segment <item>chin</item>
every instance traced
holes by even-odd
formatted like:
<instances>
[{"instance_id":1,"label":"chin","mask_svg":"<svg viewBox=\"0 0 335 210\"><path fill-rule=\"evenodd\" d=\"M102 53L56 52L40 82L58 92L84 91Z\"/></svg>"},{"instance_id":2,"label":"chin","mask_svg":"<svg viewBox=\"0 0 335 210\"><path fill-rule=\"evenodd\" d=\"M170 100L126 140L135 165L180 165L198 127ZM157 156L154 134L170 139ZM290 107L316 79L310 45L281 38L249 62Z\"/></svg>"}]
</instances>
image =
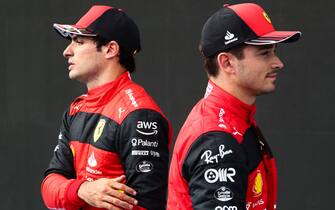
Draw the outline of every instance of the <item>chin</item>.
<instances>
[{"instance_id":1,"label":"chin","mask_svg":"<svg viewBox=\"0 0 335 210\"><path fill-rule=\"evenodd\" d=\"M69 78L72 80L76 80L78 77L77 73L76 75L75 72L73 70L69 72Z\"/></svg>"},{"instance_id":2,"label":"chin","mask_svg":"<svg viewBox=\"0 0 335 210\"><path fill-rule=\"evenodd\" d=\"M271 88L273 89L268 89L261 91L259 95L270 94L275 92L276 90L276 88Z\"/></svg>"},{"instance_id":3,"label":"chin","mask_svg":"<svg viewBox=\"0 0 335 210\"><path fill-rule=\"evenodd\" d=\"M257 95L261 95L268 94L272 93L276 91L276 86L275 85L271 85L271 87L267 87L259 91Z\"/></svg>"}]
</instances>

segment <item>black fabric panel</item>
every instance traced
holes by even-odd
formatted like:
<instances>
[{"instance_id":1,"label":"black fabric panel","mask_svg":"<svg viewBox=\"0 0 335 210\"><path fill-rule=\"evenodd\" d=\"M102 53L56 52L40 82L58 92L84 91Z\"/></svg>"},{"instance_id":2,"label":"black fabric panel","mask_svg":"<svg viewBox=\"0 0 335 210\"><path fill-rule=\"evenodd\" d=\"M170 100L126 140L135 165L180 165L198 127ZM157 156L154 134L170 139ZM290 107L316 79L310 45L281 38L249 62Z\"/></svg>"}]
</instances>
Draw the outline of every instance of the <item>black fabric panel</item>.
<instances>
[{"instance_id":1,"label":"black fabric panel","mask_svg":"<svg viewBox=\"0 0 335 210\"><path fill-rule=\"evenodd\" d=\"M248 170L246 166L247 157L243 149L233 137L227 133L223 132L209 132L200 136L191 146L184 162L182 170L183 176L188 180L189 188L194 210L202 210L213 209L225 206L235 208L235 207L239 210L245 209L246 203L246 194L248 179Z\"/></svg>"},{"instance_id":2,"label":"black fabric panel","mask_svg":"<svg viewBox=\"0 0 335 210\"><path fill-rule=\"evenodd\" d=\"M92 145L97 148L108 151L113 152L117 152L115 147L115 143L117 138L119 126L115 121L107 117L97 113L90 113L80 112L73 116L71 120L76 122L71 125L70 132L71 133L70 140L74 140L78 141L82 143L87 143ZM102 132L99 138L95 142L94 137L94 133L101 119L105 121Z\"/></svg>"},{"instance_id":3,"label":"black fabric panel","mask_svg":"<svg viewBox=\"0 0 335 210\"><path fill-rule=\"evenodd\" d=\"M261 157L262 154L259 141L257 137L255 132L254 127L251 127L245 132L243 141L241 145L243 148L247 158L247 162L246 162L248 170L248 173L251 173L259 164L261 162L262 156Z\"/></svg>"},{"instance_id":4,"label":"black fabric panel","mask_svg":"<svg viewBox=\"0 0 335 210\"><path fill-rule=\"evenodd\" d=\"M71 125L70 129L71 137L70 135L70 140L75 140L79 141L83 143L88 143L91 138L92 140L94 130L101 116L100 114L92 113L79 112L72 116L72 122L76 122Z\"/></svg>"},{"instance_id":5,"label":"black fabric panel","mask_svg":"<svg viewBox=\"0 0 335 210\"><path fill-rule=\"evenodd\" d=\"M168 144L169 126L167 121L156 111L144 109L140 109L130 113L122 123L120 130L120 137L117 145L116 146L126 173L127 181L127 185L134 188L138 193L136 197L139 201L139 205L151 210L161 210L165 209L167 188L168 166Z\"/></svg>"},{"instance_id":6,"label":"black fabric panel","mask_svg":"<svg viewBox=\"0 0 335 210\"><path fill-rule=\"evenodd\" d=\"M239 16L229 8L224 7L219 10L226 10L224 16L222 11L215 13L212 18L209 19L204 26L202 33L201 45L203 52L206 57L210 57L220 52L225 51L239 45L244 42L253 39L257 37L257 36ZM234 34L235 38L231 40L232 42L227 41L225 38L227 31L228 31ZM227 24L228 21L231 24Z\"/></svg>"},{"instance_id":7,"label":"black fabric panel","mask_svg":"<svg viewBox=\"0 0 335 210\"><path fill-rule=\"evenodd\" d=\"M69 179L76 178L76 174L74 169L73 156L73 155L70 148L68 143L69 139L69 117L67 113L68 110L66 110L63 115L62 122L60 128L60 132L58 138L58 143L54 150L54 153L49 165L44 174L46 176L51 173L58 173L63 175L67 178Z\"/></svg>"},{"instance_id":8,"label":"black fabric panel","mask_svg":"<svg viewBox=\"0 0 335 210\"><path fill-rule=\"evenodd\" d=\"M261 147L262 152L269 156L271 158L273 158L273 154L270 147L265 138L263 134L259 128L260 127L253 127L253 128L255 132L255 134L256 134L260 144L260 149Z\"/></svg>"}]
</instances>

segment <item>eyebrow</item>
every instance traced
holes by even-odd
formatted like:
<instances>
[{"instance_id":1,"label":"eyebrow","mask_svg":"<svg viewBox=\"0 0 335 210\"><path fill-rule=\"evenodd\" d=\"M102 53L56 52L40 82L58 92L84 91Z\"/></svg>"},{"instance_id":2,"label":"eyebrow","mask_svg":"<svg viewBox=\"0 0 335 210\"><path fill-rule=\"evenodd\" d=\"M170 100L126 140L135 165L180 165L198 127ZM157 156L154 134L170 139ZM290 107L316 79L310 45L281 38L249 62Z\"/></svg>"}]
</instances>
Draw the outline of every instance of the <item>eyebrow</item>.
<instances>
[{"instance_id":1,"label":"eyebrow","mask_svg":"<svg viewBox=\"0 0 335 210\"><path fill-rule=\"evenodd\" d=\"M276 48L276 45L272 44L267 44L269 45L261 45L259 46L259 50L268 49L272 49L273 47Z\"/></svg>"},{"instance_id":2,"label":"eyebrow","mask_svg":"<svg viewBox=\"0 0 335 210\"><path fill-rule=\"evenodd\" d=\"M273 48L274 48L275 51L277 49L277 45L275 44L269 44L267 45L261 45L257 46L257 51L269 50Z\"/></svg>"},{"instance_id":3,"label":"eyebrow","mask_svg":"<svg viewBox=\"0 0 335 210\"><path fill-rule=\"evenodd\" d=\"M83 40L93 40L93 41L95 40L91 37L78 35L76 35L72 37L73 42L74 41Z\"/></svg>"},{"instance_id":4,"label":"eyebrow","mask_svg":"<svg viewBox=\"0 0 335 210\"><path fill-rule=\"evenodd\" d=\"M72 37L73 42L74 41L77 41L79 37L75 35L75 36Z\"/></svg>"}]
</instances>

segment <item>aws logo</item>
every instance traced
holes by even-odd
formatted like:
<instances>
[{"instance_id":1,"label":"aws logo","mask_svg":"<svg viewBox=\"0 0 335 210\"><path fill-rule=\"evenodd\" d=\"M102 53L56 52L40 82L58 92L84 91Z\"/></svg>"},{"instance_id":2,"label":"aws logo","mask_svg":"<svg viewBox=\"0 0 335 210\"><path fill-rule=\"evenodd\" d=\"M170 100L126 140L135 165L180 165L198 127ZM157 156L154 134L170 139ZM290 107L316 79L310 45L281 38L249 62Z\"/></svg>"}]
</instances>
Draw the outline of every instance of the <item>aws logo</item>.
<instances>
[{"instance_id":1,"label":"aws logo","mask_svg":"<svg viewBox=\"0 0 335 210\"><path fill-rule=\"evenodd\" d=\"M137 127L136 131L141 134L146 135L156 135L158 133L157 126L157 122L138 121L137 123Z\"/></svg>"}]
</instances>

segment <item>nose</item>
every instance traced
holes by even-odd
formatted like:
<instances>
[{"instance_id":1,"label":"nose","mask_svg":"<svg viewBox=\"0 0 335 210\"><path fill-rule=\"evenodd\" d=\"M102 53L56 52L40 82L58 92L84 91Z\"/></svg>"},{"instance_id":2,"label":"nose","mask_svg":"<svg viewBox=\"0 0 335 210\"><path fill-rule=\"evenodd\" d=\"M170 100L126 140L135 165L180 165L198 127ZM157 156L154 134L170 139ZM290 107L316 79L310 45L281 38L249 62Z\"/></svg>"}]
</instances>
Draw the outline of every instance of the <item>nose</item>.
<instances>
[{"instance_id":1,"label":"nose","mask_svg":"<svg viewBox=\"0 0 335 210\"><path fill-rule=\"evenodd\" d=\"M274 61L272 65L272 68L275 69L282 69L284 66L283 62L282 62L278 56L275 56Z\"/></svg>"},{"instance_id":2,"label":"nose","mask_svg":"<svg viewBox=\"0 0 335 210\"><path fill-rule=\"evenodd\" d=\"M65 49L63 52L63 56L66 58L68 58L73 55L72 45L72 41Z\"/></svg>"}]
</instances>

